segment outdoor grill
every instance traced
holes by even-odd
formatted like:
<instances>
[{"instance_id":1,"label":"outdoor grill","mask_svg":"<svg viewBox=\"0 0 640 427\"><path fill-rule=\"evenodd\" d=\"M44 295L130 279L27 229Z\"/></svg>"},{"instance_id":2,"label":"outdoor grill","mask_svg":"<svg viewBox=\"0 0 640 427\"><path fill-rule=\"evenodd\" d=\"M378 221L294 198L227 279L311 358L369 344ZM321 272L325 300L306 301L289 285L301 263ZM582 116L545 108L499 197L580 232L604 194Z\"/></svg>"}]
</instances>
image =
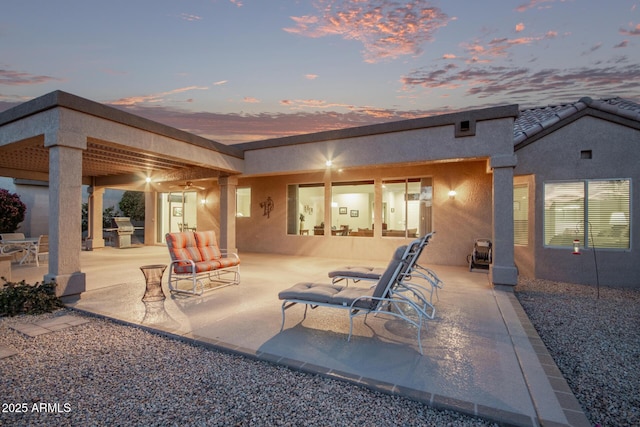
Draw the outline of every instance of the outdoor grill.
<instances>
[{"instance_id":1,"label":"outdoor grill","mask_svg":"<svg viewBox=\"0 0 640 427\"><path fill-rule=\"evenodd\" d=\"M131 237L134 232L134 227L131 222L129 217L112 217L112 227L115 228L116 234L116 238L115 247L120 248L127 248L131 247Z\"/></svg>"}]
</instances>

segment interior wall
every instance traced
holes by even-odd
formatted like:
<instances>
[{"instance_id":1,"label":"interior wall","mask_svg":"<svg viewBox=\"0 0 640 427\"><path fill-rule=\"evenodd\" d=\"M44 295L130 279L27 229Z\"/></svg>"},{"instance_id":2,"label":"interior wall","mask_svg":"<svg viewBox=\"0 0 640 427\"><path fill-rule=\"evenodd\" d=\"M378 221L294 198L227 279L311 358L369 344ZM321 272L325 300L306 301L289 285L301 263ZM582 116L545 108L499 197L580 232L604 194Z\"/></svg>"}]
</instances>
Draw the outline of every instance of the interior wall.
<instances>
[{"instance_id":1,"label":"interior wall","mask_svg":"<svg viewBox=\"0 0 640 427\"><path fill-rule=\"evenodd\" d=\"M528 241L526 245L514 244L514 260L520 276L527 277L535 277L535 250L536 240L535 223L536 219L535 214L536 211L535 206L536 202L535 195L535 177L531 175L524 176L514 176L514 185L519 184L526 184L528 187L528 196L529 200L527 212L520 212L521 218L528 220ZM514 214L514 219L518 218Z\"/></svg>"}]
</instances>

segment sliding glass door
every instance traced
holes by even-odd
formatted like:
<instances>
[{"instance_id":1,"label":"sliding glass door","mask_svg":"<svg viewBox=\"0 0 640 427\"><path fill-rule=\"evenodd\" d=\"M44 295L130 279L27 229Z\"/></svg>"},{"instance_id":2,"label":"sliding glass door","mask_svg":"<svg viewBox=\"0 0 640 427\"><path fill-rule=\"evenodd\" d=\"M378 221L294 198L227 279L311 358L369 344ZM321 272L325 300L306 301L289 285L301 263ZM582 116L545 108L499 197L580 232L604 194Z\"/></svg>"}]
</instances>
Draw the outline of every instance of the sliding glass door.
<instances>
[{"instance_id":1,"label":"sliding glass door","mask_svg":"<svg viewBox=\"0 0 640 427\"><path fill-rule=\"evenodd\" d=\"M185 231L197 231L197 192L193 191L179 191L181 192L161 193L158 194L158 234L163 242L166 233Z\"/></svg>"}]
</instances>

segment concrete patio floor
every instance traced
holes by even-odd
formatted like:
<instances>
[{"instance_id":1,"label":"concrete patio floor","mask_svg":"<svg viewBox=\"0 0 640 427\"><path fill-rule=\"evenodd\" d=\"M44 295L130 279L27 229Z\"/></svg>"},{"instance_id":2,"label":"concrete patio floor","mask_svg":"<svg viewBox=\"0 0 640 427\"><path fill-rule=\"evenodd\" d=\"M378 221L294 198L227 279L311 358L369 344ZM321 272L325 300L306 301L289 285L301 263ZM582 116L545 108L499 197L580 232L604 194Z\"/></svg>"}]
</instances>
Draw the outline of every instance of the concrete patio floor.
<instances>
[{"instance_id":1,"label":"concrete patio floor","mask_svg":"<svg viewBox=\"0 0 640 427\"><path fill-rule=\"evenodd\" d=\"M218 349L234 352L308 372L347 381L387 393L403 395L435 407L449 409L515 426L589 426L588 420L510 288L492 287L485 272L469 272L466 267L431 266L445 283L436 302L437 314L422 331L423 356L419 353L415 328L395 318L383 316L354 319L353 338L348 343L349 319L346 311L324 308L309 311L303 321L304 306L291 307L287 312L284 330L280 331L282 316L278 292L300 281L329 282L326 272L342 265L351 264L384 266L384 262L376 262L252 253L241 253L241 284L210 291L201 296L171 296L168 291L166 271L163 280L163 288L167 297L164 301L142 303L146 283L139 267L148 264L169 264L169 256L165 246L148 246L125 249L106 248L81 254L82 271L86 273L87 290L80 298L66 299L68 307L142 327L189 342L194 341ZM12 280L41 281L47 270L46 261L39 267L13 265ZM422 261L428 260L428 247Z\"/></svg>"}]
</instances>

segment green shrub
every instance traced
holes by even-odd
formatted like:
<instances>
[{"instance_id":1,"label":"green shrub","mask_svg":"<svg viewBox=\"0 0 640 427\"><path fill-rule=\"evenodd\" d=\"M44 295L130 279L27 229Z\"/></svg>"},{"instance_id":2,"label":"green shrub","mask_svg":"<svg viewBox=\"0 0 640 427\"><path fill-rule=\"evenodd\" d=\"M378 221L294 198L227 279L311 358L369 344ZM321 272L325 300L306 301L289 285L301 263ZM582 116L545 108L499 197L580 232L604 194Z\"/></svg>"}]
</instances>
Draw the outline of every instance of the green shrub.
<instances>
[{"instance_id":1,"label":"green shrub","mask_svg":"<svg viewBox=\"0 0 640 427\"><path fill-rule=\"evenodd\" d=\"M23 279L20 283L8 282L3 276L2 280L5 282L0 290L0 317L7 316L14 316L20 314L39 314L51 312L58 308L63 307L61 300L56 296L55 291L57 284L53 281L40 283L38 282L34 285L27 284Z\"/></svg>"}]
</instances>

